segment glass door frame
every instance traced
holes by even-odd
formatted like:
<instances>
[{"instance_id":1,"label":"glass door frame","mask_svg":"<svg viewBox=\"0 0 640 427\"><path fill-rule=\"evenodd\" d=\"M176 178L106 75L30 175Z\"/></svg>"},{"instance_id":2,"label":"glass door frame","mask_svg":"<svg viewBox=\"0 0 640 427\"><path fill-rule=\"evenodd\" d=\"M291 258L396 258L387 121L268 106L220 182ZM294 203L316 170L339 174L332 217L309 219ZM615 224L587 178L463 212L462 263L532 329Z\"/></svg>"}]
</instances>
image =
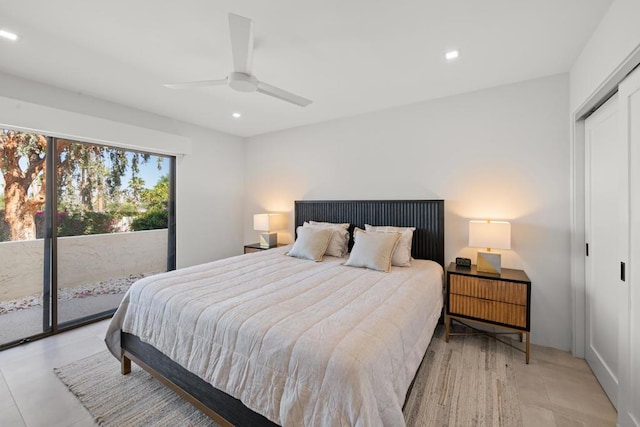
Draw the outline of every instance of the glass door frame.
<instances>
[{"instance_id":1,"label":"glass door frame","mask_svg":"<svg viewBox=\"0 0 640 427\"><path fill-rule=\"evenodd\" d=\"M47 139L45 177L45 205L44 214L45 222L44 249L43 253L44 261L43 265L42 332L5 343L0 343L0 351L22 344L44 338L102 320L110 318L116 311L118 307L58 324L58 282L57 261L58 257L57 238L57 193L58 183L56 149L58 138L42 134ZM165 157L169 158L169 180L168 215L167 271L176 270L176 156L155 153L121 147L114 147L128 151ZM18 131L25 132L29 131L7 126ZM73 141L80 143L90 143L82 141ZM112 147L104 144L95 144Z\"/></svg>"}]
</instances>

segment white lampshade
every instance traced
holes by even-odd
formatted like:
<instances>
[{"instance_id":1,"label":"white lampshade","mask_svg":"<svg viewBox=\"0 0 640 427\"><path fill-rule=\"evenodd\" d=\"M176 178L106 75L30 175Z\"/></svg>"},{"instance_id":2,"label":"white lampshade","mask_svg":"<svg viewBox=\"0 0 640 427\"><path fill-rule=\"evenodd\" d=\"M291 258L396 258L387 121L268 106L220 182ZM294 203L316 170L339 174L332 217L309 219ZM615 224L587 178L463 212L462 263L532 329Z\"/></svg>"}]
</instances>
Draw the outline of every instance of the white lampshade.
<instances>
[{"instance_id":1,"label":"white lampshade","mask_svg":"<svg viewBox=\"0 0 640 427\"><path fill-rule=\"evenodd\" d=\"M268 248L277 246L277 233L270 231L282 228L281 214L270 214L266 213L264 214L254 214L254 230L263 231L260 235L260 239L259 243L261 247Z\"/></svg>"},{"instance_id":2,"label":"white lampshade","mask_svg":"<svg viewBox=\"0 0 640 427\"><path fill-rule=\"evenodd\" d=\"M264 214L255 214L253 220L254 226L254 230L259 231L269 231L280 228L280 214L270 214L266 213Z\"/></svg>"},{"instance_id":3,"label":"white lampshade","mask_svg":"<svg viewBox=\"0 0 640 427\"><path fill-rule=\"evenodd\" d=\"M483 221L473 220L469 222L469 247L480 247L490 249L511 249L511 228L509 222L501 221Z\"/></svg>"},{"instance_id":4,"label":"white lampshade","mask_svg":"<svg viewBox=\"0 0 640 427\"><path fill-rule=\"evenodd\" d=\"M469 221L469 246L486 248L488 252L483 252L479 251L477 255L477 272L500 274L502 269L501 264L501 255L498 253L489 252L493 249L511 249L511 231L509 222L501 221Z\"/></svg>"}]
</instances>

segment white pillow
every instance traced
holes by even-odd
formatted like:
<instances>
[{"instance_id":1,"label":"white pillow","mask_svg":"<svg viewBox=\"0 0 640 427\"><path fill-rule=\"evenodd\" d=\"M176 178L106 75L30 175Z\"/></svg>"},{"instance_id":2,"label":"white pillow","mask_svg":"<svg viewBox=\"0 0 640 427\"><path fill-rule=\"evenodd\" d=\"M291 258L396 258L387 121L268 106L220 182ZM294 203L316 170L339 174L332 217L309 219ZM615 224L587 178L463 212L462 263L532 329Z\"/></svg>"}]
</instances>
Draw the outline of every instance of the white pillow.
<instances>
[{"instance_id":1,"label":"white pillow","mask_svg":"<svg viewBox=\"0 0 640 427\"><path fill-rule=\"evenodd\" d=\"M317 262L322 260L323 255L324 255L334 231L327 228L323 228L297 227L297 238L292 248L286 255L299 258L312 260Z\"/></svg>"},{"instance_id":2,"label":"white pillow","mask_svg":"<svg viewBox=\"0 0 640 427\"><path fill-rule=\"evenodd\" d=\"M390 232L386 233L366 232L356 227L354 233L355 242L348 260L344 265L356 267L362 267L385 272L389 272L391 268L391 261L393 252L402 234Z\"/></svg>"},{"instance_id":3,"label":"white pillow","mask_svg":"<svg viewBox=\"0 0 640 427\"><path fill-rule=\"evenodd\" d=\"M415 227L405 227L383 226L372 226L368 224L365 224L365 230L368 232L401 233L401 236L392 257L392 265L405 267L410 266L412 241L413 233L415 231Z\"/></svg>"},{"instance_id":4,"label":"white pillow","mask_svg":"<svg viewBox=\"0 0 640 427\"><path fill-rule=\"evenodd\" d=\"M349 233L348 231L349 223L344 224L310 221L308 222L304 222L303 226L306 227L332 229L334 233L325 254L330 256L341 257L345 256L348 251Z\"/></svg>"}]
</instances>

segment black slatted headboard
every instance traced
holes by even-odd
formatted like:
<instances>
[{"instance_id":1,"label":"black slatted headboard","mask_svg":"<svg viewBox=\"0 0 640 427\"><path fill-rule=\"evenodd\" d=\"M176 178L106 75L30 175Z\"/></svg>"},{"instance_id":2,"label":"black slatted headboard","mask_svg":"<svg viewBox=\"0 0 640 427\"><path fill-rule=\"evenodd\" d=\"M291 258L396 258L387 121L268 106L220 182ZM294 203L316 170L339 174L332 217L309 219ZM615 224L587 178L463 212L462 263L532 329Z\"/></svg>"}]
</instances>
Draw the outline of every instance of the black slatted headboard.
<instances>
[{"instance_id":1,"label":"black slatted headboard","mask_svg":"<svg viewBox=\"0 0 640 427\"><path fill-rule=\"evenodd\" d=\"M336 223L350 223L350 233L352 237L354 227L364 228L364 223L376 226L386 225L404 227L416 227L414 234L412 246L412 256L417 259L426 259L435 261L444 267L444 200L388 200L359 201L295 201L295 219L296 229L306 221L322 221ZM349 247L352 248L352 240Z\"/></svg>"}]
</instances>

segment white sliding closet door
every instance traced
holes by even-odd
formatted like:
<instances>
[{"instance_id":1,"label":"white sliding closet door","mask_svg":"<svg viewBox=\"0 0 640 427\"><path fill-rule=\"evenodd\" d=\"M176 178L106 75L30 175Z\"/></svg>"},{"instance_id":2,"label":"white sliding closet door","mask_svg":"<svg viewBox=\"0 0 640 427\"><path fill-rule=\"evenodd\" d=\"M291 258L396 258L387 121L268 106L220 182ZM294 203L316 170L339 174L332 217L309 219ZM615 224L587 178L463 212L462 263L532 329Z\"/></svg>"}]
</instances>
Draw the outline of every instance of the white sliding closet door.
<instances>
[{"instance_id":1,"label":"white sliding closet door","mask_svg":"<svg viewBox=\"0 0 640 427\"><path fill-rule=\"evenodd\" d=\"M637 69L619 85L620 108L619 112L621 120L622 138L627 145L629 154L629 211L629 259L630 263L626 280L622 287L622 294L619 301L620 310L620 363L620 388L618 410L618 425L622 427L640 426L640 266L640 69Z\"/></svg>"},{"instance_id":2,"label":"white sliding closet door","mask_svg":"<svg viewBox=\"0 0 640 427\"><path fill-rule=\"evenodd\" d=\"M617 408L618 394L618 335L620 279L620 236L626 234L626 230L622 230L619 216L621 207L626 203L627 194L620 188L626 178L622 165L626 162L624 142L619 133L618 99L617 94L585 120L586 188L586 240L588 244L588 254L586 261L586 360L613 404Z\"/></svg>"}]
</instances>

